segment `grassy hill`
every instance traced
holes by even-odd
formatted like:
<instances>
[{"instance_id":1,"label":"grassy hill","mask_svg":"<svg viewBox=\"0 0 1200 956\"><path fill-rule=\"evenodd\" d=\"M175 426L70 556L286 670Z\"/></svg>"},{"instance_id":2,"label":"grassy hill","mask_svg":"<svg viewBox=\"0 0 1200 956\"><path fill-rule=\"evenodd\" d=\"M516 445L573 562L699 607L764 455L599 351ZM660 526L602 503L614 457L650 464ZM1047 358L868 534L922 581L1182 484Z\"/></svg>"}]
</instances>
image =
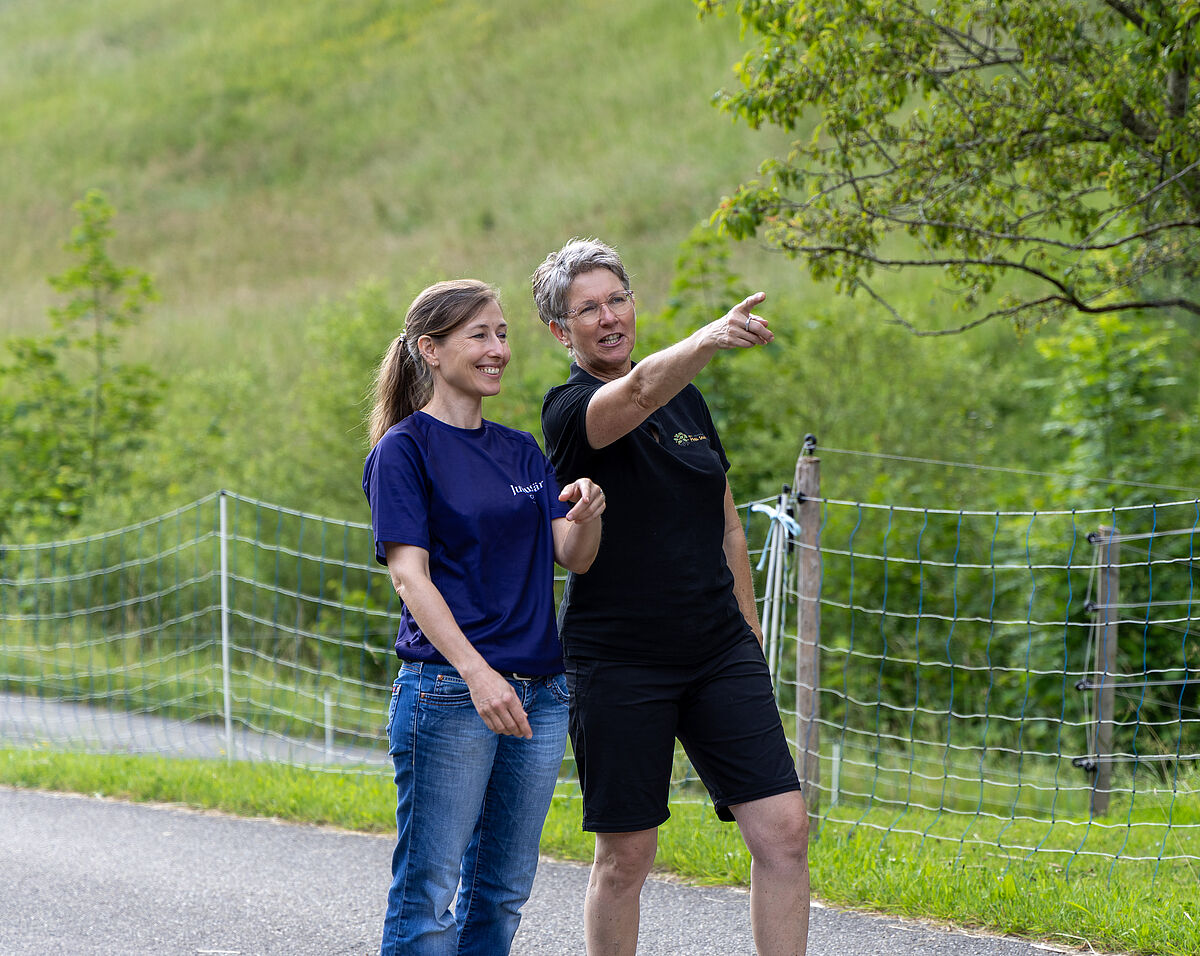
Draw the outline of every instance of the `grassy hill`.
<instances>
[{"instance_id":1,"label":"grassy hill","mask_svg":"<svg viewBox=\"0 0 1200 956\"><path fill-rule=\"evenodd\" d=\"M165 295L147 347L170 363L220 350L222 335L239 342L238 352L280 345L278 333L323 295L339 295L370 275L419 282L424 274L478 273L503 285L513 305L525 306L525 278L548 249L575 232L614 236L640 273L663 288L677 242L763 154L765 137L735 126L710 106L709 96L729 75L739 47L733 21L699 23L687 2L670 0L632 5L530 2L289 2L265 5L239 0L196 5L165 0L108 0L83 6L61 0L16 0L0 9L0 119L7 171L0 184L6 227L0 235L0 278L10 293L0 305L0 330L23 329L37 323L48 298L44 277L62 262L58 248L70 225L69 204L92 185L105 189L119 210L118 233L123 256L156 274Z\"/></svg>"},{"instance_id":2,"label":"grassy hill","mask_svg":"<svg viewBox=\"0 0 1200 956\"><path fill-rule=\"evenodd\" d=\"M138 464L141 480L94 518L106 525L225 487L290 505L362 518L356 487L362 451L355 429L370 371L416 290L437 278L472 274L500 285L513 332L514 364L489 415L536 431L539 396L565 369L561 351L533 316L527 277L546 252L575 234L599 235L619 247L634 275L646 341L654 339L652 320L666 309L680 246L720 199L788 143L778 131L752 131L712 106L745 47L735 18L699 20L689 0L643 0L637 3L452 0L211 0L203 5L172 0L9 0L0 7L0 336L43 331L53 297L45 278L64 269L72 203L91 187L103 188L117 209L113 258L155 274L162 299L126 340L128 358L152 362L171 383L158 432ZM1042 467L1065 452L1044 441L1013 458L1014 439L1040 424L1039 397L1018 387L1042 361L1002 326L952 340L916 340L888 325L879 310L812 285L794 264L752 242L733 247L728 267L745 285L770 292L768 313L782 338L771 357L729 360L704 383L732 432L738 497L767 493L788 476L803 433L816 430L825 445L980 460L1008 448L1006 464ZM849 460L827 478L846 497L877 492L883 465ZM935 504L981 491L973 477L961 488L917 477L908 489ZM942 307L922 280L900 275L891 286L931 310ZM716 314L700 289L676 328Z\"/></svg>"},{"instance_id":3,"label":"grassy hill","mask_svg":"<svg viewBox=\"0 0 1200 956\"><path fill-rule=\"evenodd\" d=\"M118 210L113 257L155 274L162 296L150 320L130 336L130 357L151 360L173 380L169 411L178 424L262 439L297 433L295 389L317 362L302 334L319 302L348 295L371 277L387 282L401 311L412 291L437 277L470 274L500 284L513 325L518 358L556 350L532 317L526 278L546 252L574 233L602 235L622 248L648 309L663 296L679 241L767 150L770 137L736 126L709 103L739 53L735 21L699 23L689 3L672 0L625 5L599 3L325 0L268 4L228 0L199 5L167 0L108 0L83 6L61 0L17 0L0 8L0 140L4 141L0 201L6 227L0 231L0 334L41 330L53 298L44 278L63 269L73 201L91 186L105 189ZM213 455L204 491L229 481L267 495L251 468L232 449ZM771 259L776 276L791 274Z\"/></svg>"}]
</instances>

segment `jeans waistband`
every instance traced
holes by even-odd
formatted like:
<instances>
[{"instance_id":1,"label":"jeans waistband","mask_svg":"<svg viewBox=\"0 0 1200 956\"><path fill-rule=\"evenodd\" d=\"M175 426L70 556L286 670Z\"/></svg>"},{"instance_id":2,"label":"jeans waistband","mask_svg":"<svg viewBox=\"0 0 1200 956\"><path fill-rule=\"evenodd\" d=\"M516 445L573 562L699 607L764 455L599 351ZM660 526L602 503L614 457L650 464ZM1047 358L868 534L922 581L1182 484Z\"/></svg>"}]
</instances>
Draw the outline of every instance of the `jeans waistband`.
<instances>
[{"instance_id":1,"label":"jeans waistband","mask_svg":"<svg viewBox=\"0 0 1200 956\"><path fill-rule=\"evenodd\" d=\"M451 665L438 662L418 662L401 660L401 670L420 671L427 669L437 673L441 672L453 674L458 674ZM508 680L514 680L522 682L534 682L544 680L555 675L539 674L525 674L512 671L498 670L497 673L502 677Z\"/></svg>"}]
</instances>

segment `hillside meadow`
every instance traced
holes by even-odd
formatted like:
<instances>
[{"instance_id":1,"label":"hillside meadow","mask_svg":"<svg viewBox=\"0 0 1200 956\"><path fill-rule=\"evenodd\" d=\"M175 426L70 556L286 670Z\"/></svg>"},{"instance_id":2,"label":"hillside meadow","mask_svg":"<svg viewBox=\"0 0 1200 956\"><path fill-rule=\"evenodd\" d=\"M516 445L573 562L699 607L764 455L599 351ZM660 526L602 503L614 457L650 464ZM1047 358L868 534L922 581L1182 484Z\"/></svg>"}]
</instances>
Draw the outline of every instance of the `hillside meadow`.
<instances>
[{"instance_id":1,"label":"hillside meadow","mask_svg":"<svg viewBox=\"0 0 1200 956\"><path fill-rule=\"evenodd\" d=\"M513 330L514 362L488 415L536 432L540 395L565 373L565 357L532 312L527 277L544 254L572 235L597 235L618 246L635 278L644 340L651 348L720 314L734 292L764 288L779 342L770 356L722 356L704 380L734 455L738 499L772 493L787 479L806 431L833 447L985 461L1001 448L1004 465L1052 466L1055 447L1013 440L1037 421L1039 395L1022 384L1045 364L1029 341L1000 325L947 339L913 339L864 297L848 299L811 283L795 264L753 243L705 245L704 254L725 256L720 277L706 272L688 241L723 196L788 144L779 131L747 129L713 106L713 93L730 83L743 45L735 18L700 20L685 0L603 3L321 0L261 5L242 0L197 5L167 0L14 0L0 8L0 200L5 226L0 232L0 335L42 334L55 299L45 277L64 269L74 201L90 188L102 189L117 209L111 253L118 264L150 271L161 295L143 323L125 333L125 358L150 362L169 383L164 405L131 487L108 491L84 525L105 528L222 488L342 517L364 517L356 485L362 454L362 400L372 369L416 290L441 277L473 274L499 285ZM985 494L978 480L917 470L908 484L932 506ZM834 493L848 498L876 494L880 462L843 458L825 472ZM904 300L927 304L932 325L953 307L911 276L884 277Z\"/></svg>"}]
</instances>

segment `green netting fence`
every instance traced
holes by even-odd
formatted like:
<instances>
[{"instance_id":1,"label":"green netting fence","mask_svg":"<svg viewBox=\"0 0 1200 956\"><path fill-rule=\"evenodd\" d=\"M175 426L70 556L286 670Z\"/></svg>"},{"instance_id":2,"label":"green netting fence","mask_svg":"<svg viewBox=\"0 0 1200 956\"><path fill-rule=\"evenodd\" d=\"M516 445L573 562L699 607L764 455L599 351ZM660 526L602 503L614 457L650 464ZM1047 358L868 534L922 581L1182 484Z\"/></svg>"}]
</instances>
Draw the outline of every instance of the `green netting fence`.
<instances>
[{"instance_id":1,"label":"green netting fence","mask_svg":"<svg viewBox=\"0 0 1200 956\"><path fill-rule=\"evenodd\" d=\"M743 507L778 700L819 834L869 833L917 852L931 842L952 845L961 856L983 852L1011 865L1032 862L1065 870L1195 868L1200 859L1200 642L1193 627L1200 500L1110 510L1002 512L921 509L822 498L818 459L802 455L789 491ZM390 774L383 724L395 662L391 646L400 608L385 570L375 564L369 524L329 519L223 491L133 526L75 540L0 546L0 733L6 745L290 762L321 772ZM706 799L681 753L674 784L676 800ZM561 775L568 790L574 770L569 754Z\"/></svg>"}]
</instances>

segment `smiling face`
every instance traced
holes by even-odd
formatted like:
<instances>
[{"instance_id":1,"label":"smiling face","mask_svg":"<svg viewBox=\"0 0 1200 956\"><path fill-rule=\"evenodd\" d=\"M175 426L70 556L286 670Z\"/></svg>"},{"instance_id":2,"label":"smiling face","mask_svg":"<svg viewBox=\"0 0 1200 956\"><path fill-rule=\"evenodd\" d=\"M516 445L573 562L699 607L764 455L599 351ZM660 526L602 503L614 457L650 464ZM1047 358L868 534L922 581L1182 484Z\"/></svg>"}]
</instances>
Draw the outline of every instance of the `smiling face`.
<instances>
[{"instance_id":1,"label":"smiling face","mask_svg":"<svg viewBox=\"0 0 1200 956\"><path fill-rule=\"evenodd\" d=\"M579 366L602 381L610 381L627 374L631 367L631 357L636 339L636 311L630 308L624 316L617 315L608 304L609 299L626 291L618 276L604 267L579 274L571 283L567 296L568 309L577 314L557 320L550 326L557 338L572 349Z\"/></svg>"},{"instance_id":2,"label":"smiling face","mask_svg":"<svg viewBox=\"0 0 1200 956\"><path fill-rule=\"evenodd\" d=\"M499 392L502 373L512 357L507 340L507 325L499 304L491 300L472 317L439 340L424 335L418 344L433 374L435 399L455 401L463 398L476 401Z\"/></svg>"}]
</instances>

